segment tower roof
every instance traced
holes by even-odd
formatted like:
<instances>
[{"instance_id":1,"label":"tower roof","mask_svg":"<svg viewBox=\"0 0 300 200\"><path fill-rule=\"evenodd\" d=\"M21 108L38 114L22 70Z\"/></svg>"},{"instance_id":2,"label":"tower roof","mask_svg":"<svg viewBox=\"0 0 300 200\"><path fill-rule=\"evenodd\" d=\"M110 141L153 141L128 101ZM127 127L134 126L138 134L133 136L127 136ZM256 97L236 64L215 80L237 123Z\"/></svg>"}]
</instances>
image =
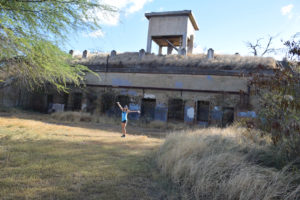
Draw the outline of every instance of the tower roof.
<instances>
[{"instance_id":1,"label":"tower roof","mask_svg":"<svg viewBox=\"0 0 300 200\"><path fill-rule=\"evenodd\" d=\"M156 17L173 16L189 16L189 18L195 30L199 30L199 28L195 19L193 15L191 10L183 10L181 11L171 11L161 12L157 12L145 13L145 17L148 19L150 19L152 17Z\"/></svg>"}]
</instances>

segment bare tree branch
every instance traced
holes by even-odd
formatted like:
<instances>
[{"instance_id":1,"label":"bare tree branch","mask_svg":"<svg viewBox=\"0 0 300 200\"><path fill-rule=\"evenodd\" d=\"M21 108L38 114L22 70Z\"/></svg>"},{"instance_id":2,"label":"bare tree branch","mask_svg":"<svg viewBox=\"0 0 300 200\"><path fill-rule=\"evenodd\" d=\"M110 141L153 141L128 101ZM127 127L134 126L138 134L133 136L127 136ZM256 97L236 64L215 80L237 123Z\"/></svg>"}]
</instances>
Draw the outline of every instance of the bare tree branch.
<instances>
[{"instance_id":1,"label":"bare tree branch","mask_svg":"<svg viewBox=\"0 0 300 200\"><path fill-rule=\"evenodd\" d=\"M269 36L268 44L267 45L264 51L261 55L262 56L263 56L268 53L275 51L273 50L275 49L271 48L270 47L272 43L272 40L275 38L273 36Z\"/></svg>"},{"instance_id":2,"label":"bare tree branch","mask_svg":"<svg viewBox=\"0 0 300 200\"><path fill-rule=\"evenodd\" d=\"M276 36L269 36L268 41L268 42L264 48L263 45L261 42L264 38L261 38L257 39L255 43L247 42L246 41L246 45L251 52L254 56L263 56L269 53L277 51L273 48L271 48L272 44L272 42ZM264 49L261 54L260 51L261 49Z\"/></svg>"}]
</instances>

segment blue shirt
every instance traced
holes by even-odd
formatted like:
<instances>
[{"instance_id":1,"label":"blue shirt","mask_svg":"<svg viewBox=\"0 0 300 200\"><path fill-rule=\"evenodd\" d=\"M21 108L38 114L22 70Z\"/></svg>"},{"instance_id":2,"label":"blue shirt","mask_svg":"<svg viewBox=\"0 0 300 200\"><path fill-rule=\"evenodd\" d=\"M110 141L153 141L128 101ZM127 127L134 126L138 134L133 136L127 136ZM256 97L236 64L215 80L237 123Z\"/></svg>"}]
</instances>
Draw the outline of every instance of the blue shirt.
<instances>
[{"instance_id":1,"label":"blue shirt","mask_svg":"<svg viewBox=\"0 0 300 200\"><path fill-rule=\"evenodd\" d=\"M127 121L127 112L122 112L122 121L126 121L125 120Z\"/></svg>"}]
</instances>

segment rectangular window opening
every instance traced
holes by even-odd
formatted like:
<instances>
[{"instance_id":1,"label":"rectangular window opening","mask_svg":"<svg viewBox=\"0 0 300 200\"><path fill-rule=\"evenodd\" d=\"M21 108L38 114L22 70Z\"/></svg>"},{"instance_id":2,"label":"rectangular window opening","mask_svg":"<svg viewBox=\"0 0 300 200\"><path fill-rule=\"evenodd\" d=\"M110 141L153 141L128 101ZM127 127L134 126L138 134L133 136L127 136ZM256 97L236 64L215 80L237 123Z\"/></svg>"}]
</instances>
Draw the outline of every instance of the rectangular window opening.
<instances>
[{"instance_id":1,"label":"rectangular window opening","mask_svg":"<svg viewBox=\"0 0 300 200\"><path fill-rule=\"evenodd\" d=\"M207 101L198 101L197 104L197 121L199 121L208 122L209 120L209 111L210 103Z\"/></svg>"},{"instance_id":2,"label":"rectangular window opening","mask_svg":"<svg viewBox=\"0 0 300 200\"><path fill-rule=\"evenodd\" d=\"M143 97L141 105L141 117L151 120L154 120L155 115L156 99L144 99Z\"/></svg>"},{"instance_id":3,"label":"rectangular window opening","mask_svg":"<svg viewBox=\"0 0 300 200\"><path fill-rule=\"evenodd\" d=\"M181 99L170 99L168 103L168 120L173 121L183 121L184 119L184 101Z\"/></svg>"},{"instance_id":4,"label":"rectangular window opening","mask_svg":"<svg viewBox=\"0 0 300 200\"><path fill-rule=\"evenodd\" d=\"M234 121L234 108L230 107L223 107L222 125L222 127L225 127L231 125Z\"/></svg>"},{"instance_id":5,"label":"rectangular window opening","mask_svg":"<svg viewBox=\"0 0 300 200\"><path fill-rule=\"evenodd\" d=\"M73 96L73 111L79 111L81 110L82 102L82 93L74 93Z\"/></svg>"}]
</instances>

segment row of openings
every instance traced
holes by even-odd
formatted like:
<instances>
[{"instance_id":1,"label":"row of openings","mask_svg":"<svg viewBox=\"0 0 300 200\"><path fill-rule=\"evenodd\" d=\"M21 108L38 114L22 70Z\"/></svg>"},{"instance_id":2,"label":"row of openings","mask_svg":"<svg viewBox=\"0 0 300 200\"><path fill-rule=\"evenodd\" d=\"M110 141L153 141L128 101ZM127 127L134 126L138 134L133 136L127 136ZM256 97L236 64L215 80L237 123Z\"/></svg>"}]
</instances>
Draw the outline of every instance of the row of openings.
<instances>
[{"instance_id":1,"label":"row of openings","mask_svg":"<svg viewBox=\"0 0 300 200\"><path fill-rule=\"evenodd\" d=\"M168 102L168 111L167 115L168 121L184 121L184 116L185 102L181 99L170 99ZM130 105L130 100L129 96L124 95L120 95L115 98L111 94L106 94L102 96L102 112L106 112L112 108L117 115L121 112L116 106L115 102L112 100L118 101L123 105ZM210 101L197 101L196 106L196 117L195 115L197 121L205 122L209 122L210 116ZM147 99L143 98L141 104L141 117L148 118L146 119L154 120L155 117L156 99ZM230 107L223 107L222 110L222 126L228 125L232 123L234 119L234 109ZM73 93L73 100L71 110L81 110L82 100L82 93ZM68 100L68 95L65 95L64 99L65 105L65 109L67 106ZM53 96L49 94L48 98L48 102L53 102Z\"/></svg>"},{"instance_id":2,"label":"row of openings","mask_svg":"<svg viewBox=\"0 0 300 200\"><path fill-rule=\"evenodd\" d=\"M184 114L185 104L183 100L181 99L170 99L168 102L168 121L183 121L184 119ZM210 102L208 101L197 101L196 104L196 121L199 121L208 123L210 119ZM142 117L147 117L153 119L154 119L156 100L154 99L142 99L141 109ZM221 125L224 126L230 125L234 120L234 109L231 107L222 107L222 112Z\"/></svg>"}]
</instances>

